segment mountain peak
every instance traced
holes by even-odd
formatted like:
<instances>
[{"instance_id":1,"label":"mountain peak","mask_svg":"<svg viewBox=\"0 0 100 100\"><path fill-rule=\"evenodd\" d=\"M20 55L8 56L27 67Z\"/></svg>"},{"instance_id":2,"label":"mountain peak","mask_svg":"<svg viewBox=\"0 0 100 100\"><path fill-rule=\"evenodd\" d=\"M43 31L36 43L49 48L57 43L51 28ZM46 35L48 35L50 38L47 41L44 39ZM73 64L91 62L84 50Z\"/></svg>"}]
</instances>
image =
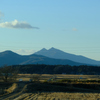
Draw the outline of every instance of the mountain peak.
<instances>
[{"instance_id":1,"label":"mountain peak","mask_svg":"<svg viewBox=\"0 0 100 100\"><path fill-rule=\"evenodd\" d=\"M10 50L6 50L6 51L0 53L0 56L8 55L12 56L13 55L20 55Z\"/></svg>"},{"instance_id":2,"label":"mountain peak","mask_svg":"<svg viewBox=\"0 0 100 100\"><path fill-rule=\"evenodd\" d=\"M48 50L57 50L53 47Z\"/></svg>"},{"instance_id":3,"label":"mountain peak","mask_svg":"<svg viewBox=\"0 0 100 100\"><path fill-rule=\"evenodd\" d=\"M50 58L59 59L67 59L75 62L84 63L90 64L93 65L91 64L96 65L100 65L100 64L99 60L98 62L92 59L86 57L73 54L68 53L61 50L57 49L53 47L48 50L42 49L44 51L39 51L36 53L34 54L42 55Z\"/></svg>"},{"instance_id":4,"label":"mountain peak","mask_svg":"<svg viewBox=\"0 0 100 100\"><path fill-rule=\"evenodd\" d=\"M6 54L11 53L15 53L10 50L6 50L6 51L0 53L5 53Z\"/></svg>"},{"instance_id":5,"label":"mountain peak","mask_svg":"<svg viewBox=\"0 0 100 100\"><path fill-rule=\"evenodd\" d=\"M42 49L40 50L42 51L46 51L48 50L44 48Z\"/></svg>"},{"instance_id":6,"label":"mountain peak","mask_svg":"<svg viewBox=\"0 0 100 100\"><path fill-rule=\"evenodd\" d=\"M39 51L34 53L40 55L41 55L48 51L48 50L44 48Z\"/></svg>"}]
</instances>

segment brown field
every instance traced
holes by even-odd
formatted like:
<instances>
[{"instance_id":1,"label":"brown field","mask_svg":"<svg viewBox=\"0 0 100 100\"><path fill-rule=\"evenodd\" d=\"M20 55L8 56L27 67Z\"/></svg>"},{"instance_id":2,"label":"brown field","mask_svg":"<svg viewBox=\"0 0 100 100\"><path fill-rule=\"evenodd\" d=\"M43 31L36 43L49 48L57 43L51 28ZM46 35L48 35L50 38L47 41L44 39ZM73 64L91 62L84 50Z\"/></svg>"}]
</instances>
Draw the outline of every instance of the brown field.
<instances>
[{"instance_id":1,"label":"brown field","mask_svg":"<svg viewBox=\"0 0 100 100\"><path fill-rule=\"evenodd\" d=\"M48 74L42 74L40 80L40 82L29 82L33 74L19 74L18 77L16 84L12 85L11 86L13 87L9 87L8 90L8 92L10 88L11 93L3 95L0 96L0 100L100 100L100 83L90 83L86 84L78 83L77 84L73 83L56 83L60 80L64 79L68 79L87 80L100 80L100 76L98 75L68 75L56 74L52 75ZM49 82L47 82L45 81L51 78L55 77L56 75L56 79ZM24 80L22 82L18 82L20 78ZM81 86L83 86L82 87L78 87ZM85 88L82 88L84 87L85 85ZM91 88L86 88L89 87Z\"/></svg>"},{"instance_id":2,"label":"brown field","mask_svg":"<svg viewBox=\"0 0 100 100\"><path fill-rule=\"evenodd\" d=\"M55 76L57 77L57 80L64 79L78 79L82 78L84 81L84 79L93 80L100 80L100 75L70 75L56 74L42 74L41 77L40 81L48 80L49 79ZM16 80L23 79L23 81L29 81L29 79L30 79L32 75L35 75L33 74L19 74L18 77L18 79Z\"/></svg>"},{"instance_id":3,"label":"brown field","mask_svg":"<svg viewBox=\"0 0 100 100\"><path fill-rule=\"evenodd\" d=\"M100 99L100 94L94 93L95 94L91 93L34 93L36 94L28 93L24 93L19 96L13 99L14 100L100 100L99 97Z\"/></svg>"}]
</instances>

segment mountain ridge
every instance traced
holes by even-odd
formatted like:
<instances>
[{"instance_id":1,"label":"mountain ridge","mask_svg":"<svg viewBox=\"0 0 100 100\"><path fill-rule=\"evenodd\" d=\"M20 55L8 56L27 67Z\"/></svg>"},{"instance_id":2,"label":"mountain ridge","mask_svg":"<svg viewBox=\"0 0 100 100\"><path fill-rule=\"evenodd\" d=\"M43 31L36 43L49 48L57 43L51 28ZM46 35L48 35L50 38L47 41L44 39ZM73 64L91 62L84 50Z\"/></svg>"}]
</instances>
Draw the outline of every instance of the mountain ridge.
<instances>
[{"instance_id":1,"label":"mountain ridge","mask_svg":"<svg viewBox=\"0 0 100 100\"><path fill-rule=\"evenodd\" d=\"M43 51L43 49L34 53L34 54L41 55L52 58L59 59L67 59L71 60L75 62L84 63L96 65L100 65L100 61L97 61L87 57L81 56L83 55L78 55L67 53L61 50L57 49L53 47L45 51Z\"/></svg>"},{"instance_id":2,"label":"mountain ridge","mask_svg":"<svg viewBox=\"0 0 100 100\"><path fill-rule=\"evenodd\" d=\"M83 63L79 63L66 59L58 59L42 56L44 55L38 55L34 54L28 55L20 55L11 51L7 51L9 50L2 52L0 54L0 66L2 66L6 64L7 65L19 65L34 64L40 64L55 65L78 65L76 66L81 65L85 65Z\"/></svg>"}]
</instances>

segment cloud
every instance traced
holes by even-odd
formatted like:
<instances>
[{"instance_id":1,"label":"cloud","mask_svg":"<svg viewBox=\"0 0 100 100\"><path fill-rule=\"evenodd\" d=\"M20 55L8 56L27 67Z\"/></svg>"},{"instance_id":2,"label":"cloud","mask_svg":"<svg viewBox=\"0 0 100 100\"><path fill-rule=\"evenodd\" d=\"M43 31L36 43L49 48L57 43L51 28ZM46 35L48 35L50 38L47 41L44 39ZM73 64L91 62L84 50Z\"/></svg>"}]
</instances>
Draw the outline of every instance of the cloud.
<instances>
[{"instance_id":1,"label":"cloud","mask_svg":"<svg viewBox=\"0 0 100 100\"><path fill-rule=\"evenodd\" d=\"M74 31L77 31L77 29L75 28L71 29Z\"/></svg>"},{"instance_id":2,"label":"cloud","mask_svg":"<svg viewBox=\"0 0 100 100\"><path fill-rule=\"evenodd\" d=\"M20 50L16 50L15 52L22 55L29 55L34 53L36 51L34 50L30 50L18 49Z\"/></svg>"},{"instance_id":3,"label":"cloud","mask_svg":"<svg viewBox=\"0 0 100 100\"><path fill-rule=\"evenodd\" d=\"M40 29L38 27L34 27L29 24L28 23L23 21L24 22L20 22L17 20L15 20L11 22L6 22L0 23L0 27L5 28L11 28L20 29L18 28L23 29Z\"/></svg>"}]
</instances>

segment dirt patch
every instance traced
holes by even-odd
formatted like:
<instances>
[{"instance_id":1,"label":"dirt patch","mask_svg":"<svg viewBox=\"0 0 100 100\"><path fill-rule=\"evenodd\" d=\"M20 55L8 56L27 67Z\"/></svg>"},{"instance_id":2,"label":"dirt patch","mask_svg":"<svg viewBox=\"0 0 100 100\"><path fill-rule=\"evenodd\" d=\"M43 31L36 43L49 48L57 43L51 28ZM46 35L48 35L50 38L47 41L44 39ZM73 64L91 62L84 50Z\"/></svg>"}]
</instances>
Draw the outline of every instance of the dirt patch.
<instances>
[{"instance_id":1,"label":"dirt patch","mask_svg":"<svg viewBox=\"0 0 100 100\"><path fill-rule=\"evenodd\" d=\"M17 84L15 83L13 83L12 86L7 89L4 90L8 93L14 92L13 91L17 88Z\"/></svg>"}]
</instances>

